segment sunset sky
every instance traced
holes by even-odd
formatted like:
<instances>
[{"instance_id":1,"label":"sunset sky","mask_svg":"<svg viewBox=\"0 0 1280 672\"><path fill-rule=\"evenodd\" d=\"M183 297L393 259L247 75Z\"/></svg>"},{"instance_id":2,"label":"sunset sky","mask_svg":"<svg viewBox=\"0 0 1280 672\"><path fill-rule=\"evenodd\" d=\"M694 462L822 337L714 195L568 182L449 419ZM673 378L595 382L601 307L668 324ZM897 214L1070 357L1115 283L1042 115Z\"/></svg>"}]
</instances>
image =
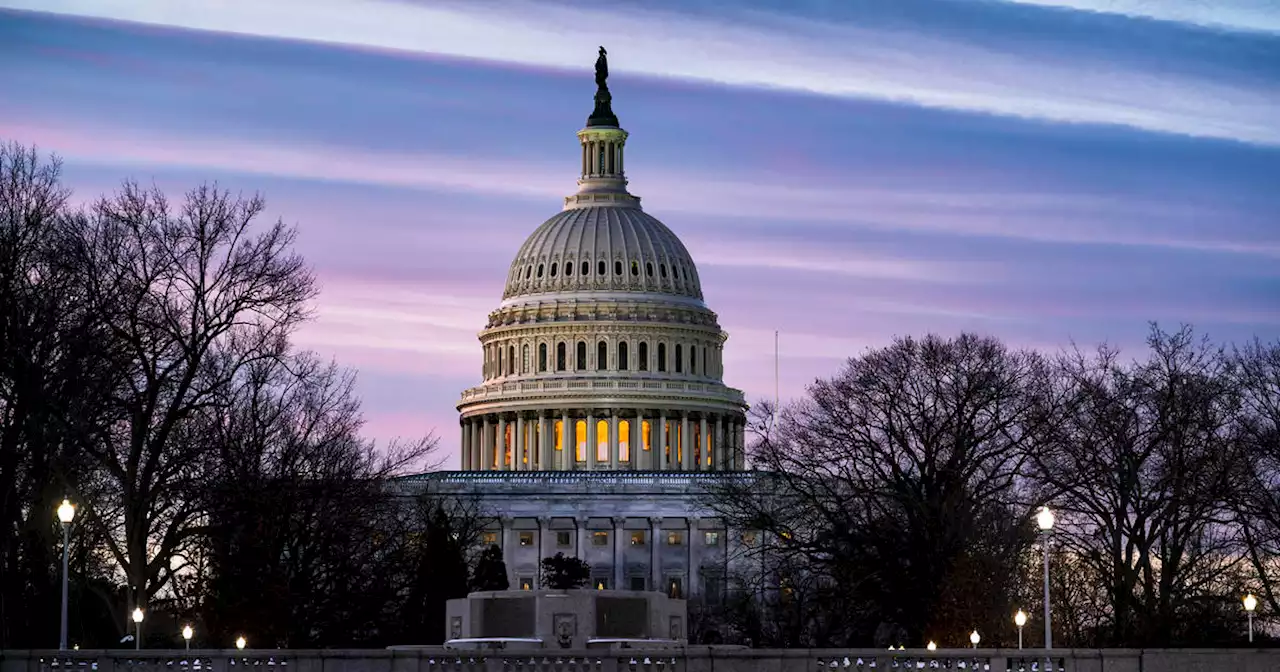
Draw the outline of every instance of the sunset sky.
<instances>
[{"instance_id":1,"label":"sunset sky","mask_svg":"<svg viewBox=\"0 0 1280 672\"><path fill-rule=\"evenodd\" d=\"M580 151L575 134L591 111L596 47L608 47L614 108L627 131L630 189L685 242L698 264L706 299L728 333L725 380L755 400L773 397L773 330L781 330L781 396L797 397L815 377L832 375L846 358L905 334L980 332L1042 350L1108 341L1140 356L1148 321L1190 323L1220 341L1280 337L1280 2L1269 0L804 0L527 2L366 0L0 0L0 137L59 153L78 199L92 199L131 177L177 194L205 180L267 197L270 214L299 227L299 247L322 281L316 319L298 334L297 342L357 369L370 437L441 435L449 466L456 466L458 392L480 381L479 330L500 299L507 267L521 243L574 189Z\"/></svg>"}]
</instances>

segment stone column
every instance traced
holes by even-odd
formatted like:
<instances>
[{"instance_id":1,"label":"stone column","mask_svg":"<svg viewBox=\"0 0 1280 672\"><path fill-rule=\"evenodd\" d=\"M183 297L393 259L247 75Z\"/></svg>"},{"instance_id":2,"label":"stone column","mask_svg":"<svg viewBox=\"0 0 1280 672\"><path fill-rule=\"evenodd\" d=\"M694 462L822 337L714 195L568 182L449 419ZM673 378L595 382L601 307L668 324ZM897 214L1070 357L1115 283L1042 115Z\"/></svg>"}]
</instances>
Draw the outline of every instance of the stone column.
<instances>
[{"instance_id":1,"label":"stone column","mask_svg":"<svg viewBox=\"0 0 1280 672\"><path fill-rule=\"evenodd\" d=\"M665 592L665 588L662 584L662 578L660 552L660 528L662 517L649 517L650 529L649 539L650 547L650 589L656 591L661 591Z\"/></svg>"},{"instance_id":2,"label":"stone column","mask_svg":"<svg viewBox=\"0 0 1280 672\"><path fill-rule=\"evenodd\" d=\"M598 443L596 419L593 412L589 411L586 418L586 445L585 449L586 455L587 469L591 471L596 470Z\"/></svg>"},{"instance_id":3,"label":"stone column","mask_svg":"<svg viewBox=\"0 0 1280 672\"><path fill-rule=\"evenodd\" d=\"M539 434L541 446L541 452L539 462L539 469L545 471L549 471L554 469L553 461L554 457L554 433L552 430L554 426L551 419L545 411L541 411L539 419Z\"/></svg>"},{"instance_id":4,"label":"stone column","mask_svg":"<svg viewBox=\"0 0 1280 672\"><path fill-rule=\"evenodd\" d=\"M570 414L566 411L562 411L561 418L561 439L562 449L561 454L562 468L567 471L575 470L576 448L576 432L571 421Z\"/></svg>"},{"instance_id":5,"label":"stone column","mask_svg":"<svg viewBox=\"0 0 1280 672\"><path fill-rule=\"evenodd\" d=\"M525 434L526 424L524 418L523 413L517 413L515 425L513 429L512 454L512 460L511 471L522 471L526 469L523 459L523 452L525 448Z\"/></svg>"},{"instance_id":6,"label":"stone column","mask_svg":"<svg viewBox=\"0 0 1280 672\"><path fill-rule=\"evenodd\" d=\"M586 562L586 525L588 520L586 516L575 516L576 532L576 536L575 549L576 557Z\"/></svg>"},{"instance_id":7,"label":"stone column","mask_svg":"<svg viewBox=\"0 0 1280 672\"><path fill-rule=\"evenodd\" d=\"M713 464L715 469L722 471L729 468L728 454L726 450L725 439L724 415L717 415L715 432L713 442Z\"/></svg>"},{"instance_id":8,"label":"stone column","mask_svg":"<svg viewBox=\"0 0 1280 672\"><path fill-rule=\"evenodd\" d=\"M468 448L472 455L472 468L476 470L482 470L485 468L482 457L481 444L480 428L473 418L467 419L470 427L470 442Z\"/></svg>"},{"instance_id":9,"label":"stone column","mask_svg":"<svg viewBox=\"0 0 1280 672\"><path fill-rule=\"evenodd\" d=\"M512 466L506 462L507 444L507 421L504 415L499 415L496 437L496 445L498 470L510 470Z\"/></svg>"},{"instance_id":10,"label":"stone column","mask_svg":"<svg viewBox=\"0 0 1280 672\"><path fill-rule=\"evenodd\" d=\"M612 520L613 524L614 546L613 571L613 589L618 590L623 589L624 569L625 561L624 528L625 518L621 517L614 517Z\"/></svg>"},{"instance_id":11,"label":"stone column","mask_svg":"<svg viewBox=\"0 0 1280 672\"><path fill-rule=\"evenodd\" d=\"M692 456L693 452L692 447L692 441L690 441L690 419L687 412L681 413L681 420L679 441L680 453L680 462L681 470L686 471L692 471Z\"/></svg>"},{"instance_id":12,"label":"stone column","mask_svg":"<svg viewBox=\"0 0 1280 672\"><path fill-rule=\"evenodd\" d=\"M686 594L691 598L696 594L701 592L699 584L699 572L701 557L701 550L704 540L695 538L699 535L698 518L687 518L688 554L688 565Z\"/></svg>"},{"instance_id":13,"label":"stone column","mask_svg":"<svg viewBox=\"0 0 1280 672\"><path fill-rule=\"evenodd\" d=\"M698 460L697 471L706 471L714 468L714 460L709 459L712 441L709 440L708 429L708 421L704 413L699 420L699 431L697 441L700 456Z\"/></svg>"},{"instance_id":14,"label":"stone column","mask_svg":"<svg viewBox=\"0 0 1280 672\"><path fill-rule=\"evenodd\" d=\"M509 583L514 584L514 564L513 560L515 545L516 547L514 524L514 519L509 516L504 516L500 519L502 528L500 536L503 559L507 571Z\"/></svg>"},{"instance_id":15,"label":"stone column","mask_svg":"<svg viewBox=\"0 0 1280 672\"><path fill-rule=\"evenodd\" d=\"M609 444L610 466L610 470L617 470L620 458L620 441L619 418L616 409L610 412L609 433Z\"/></svg>"},{"instance_id":16,"label":"stone column","mask_svg":"<svg viewBox=\"0 0 1280 672\"><path fill-rule=\"evenodd\" d=\"M655 457L655 463L658 470L665 471L669 470L671 465L667 453L668 446L667 431L667 418L665 410L659 412L659 421L657 431L658 442L654 449L658 451Z\"/></svg>"},{"instance_id":17,"label":"stone column","mask_svg":"<svg viewBox=\"0 0 1280 672\"><path fill-rule=\"evenodd\" d=\"M734 422L734 440L736 460L735 464L735 468L740 470L745 468L745 425L739 422Z\"/></svg>"},{"instance_id":18,"label":"stone column","mask_svg":"<svg viewBox=\"0 0 1280 672\"><path fill-rule=\"evenodd\" d=\"M483 419L481 435L482 464L481 470L489 470L493 468L493 461L492 461L494 445L493 439L490 430L490 424L488 414Z\"/></svg>"},{"instance_id":19,"label":"stone column","mask_svg":"<svg viewBox=\"0 0 1280 672\"><path fill-rule=\"evenodd\" d=\"M469 443L469 424L463 419L460 424L461 445L460 454L460 469L466 471L471 470L471 455Z\"/></svg>"},{"instance_id":20,"label":"stone column","mask_svg":"<svg viewBox=\"0 0 1280 672\"><path fill-rule=\"evenodd\" d=\"M537 531L536 542L537 555L533 582L533 586L535 590L541 590L541 560L546 553L546 534L549 528L550 519L546 516L538 516L537 521L538 527Z\"/></svg>"},{"instance_id":21,"label":"stone column","mask_svg":"<svg viewBox=\"0 0 1280 672\"><path fill-rule=\"evenodd\" d=\"M644 430L645 424L645 414L643 409L637 409L633 428L631 432L631 470L651 469L650 461L654 453L649 445L651 450L645 451L646 446Z\"/></svg>"}]
</instances>

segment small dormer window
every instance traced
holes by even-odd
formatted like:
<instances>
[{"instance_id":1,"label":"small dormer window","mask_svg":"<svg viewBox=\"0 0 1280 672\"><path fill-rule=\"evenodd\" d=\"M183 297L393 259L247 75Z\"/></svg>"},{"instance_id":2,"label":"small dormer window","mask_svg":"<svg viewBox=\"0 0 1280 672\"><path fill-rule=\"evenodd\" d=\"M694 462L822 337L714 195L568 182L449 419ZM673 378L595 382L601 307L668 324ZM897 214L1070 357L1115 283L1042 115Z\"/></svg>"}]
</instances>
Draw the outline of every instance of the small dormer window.
<instances>
[{"instance_id":1,"label":"small dormer window","mask_svg":"<svg viewBox=\"0 0 1280 672\"><path fill-rule=\"evenodd\" d=\"M589 275L590 266L588 261L582 261L580 267L580 275L585 276Z\"/></svg>"},{"instance_id":2,"label":"small dormer window","mask_svg":"<svg viewBox=\"0 0 1280 672\"><path fill-rule=\"evenodd\" d=\"M654 268L652 262L646 262L646 277L653 277L654 273Z\"/></svg>"},{"instance_id":3,"label":"small dormer window","mask_svg":"<svg viewBox=\"0 0 1280 672\"><path fill-rule=\"evenodd\" d=\"M606 275L606 262L603 260L599 260L597 264L597 275L602 276Z\"/></svg>"},{"instance_id":4,"label":"small dormer window","mask_svg":"<svg viewBox=\"0 0 1280 672\"><path fill-rule=\"evenodd\" d=\"M530 278L532 274L533 268L531 265L526 268L525 278L526 280Z\"/></svg>"},{"instance_id":5,"label":"small dormer window","mask_svg":"<svg viewBox=\"0 0 1280 672\"><path fill-rule=\"evenodd\" d=\"M558 264L555 262L553 262L550 267L550 277L554 278L557 276L557 272Z\"/></svg>"},{"instance_id":6,"label":"small dormer window","mask_svg":"<svg viewBox=\"0 0 1280 672\"><path fill-rule=\"evenodd\" d=\"M564 272L565 276L572 276L573 274L574 264L571 262L566 262L564 266Z\"/></svg>"},{"instance_id":7,"label":"small dormer window","mask_svg":"<svg viewBox=\"0 0 1280 672\"><path fill-rule=\"evenodd\" d=\"M661 278L664 279L668 278L667 268L665 264L660 264L659 269Z\"/></svg>"},{"instance_id":8,"label":"small dormer window","mask_svg":"<svg viewBox=\"0 0 1280 672\"><path fill-rule=\"evenodd\" d=\"M633 260L630 265L631 275L634 276L639 276L639 265L637 261Z\"/></svg>"},{"instance_id":9,"label":"small dormer window","mask_svg":"<svg viewBox=\"0 0 1280 672\"><path fill-rule=\"evenodd\" d=\"M539 264L537 268L537 277L539 278L543 277L544 268L543 264Z\"/></svg>"},{"instance_id":10,"label":"small dormer window","mask_svg":"<svg viewBox=\"0 0 1280 672\"><path fill-rule=\"evenodd\" d=\"M623 274L623 266L622 261L616 260L614 264L614 271L615 275L620 276Z\"/></svg>"}]
</instances>

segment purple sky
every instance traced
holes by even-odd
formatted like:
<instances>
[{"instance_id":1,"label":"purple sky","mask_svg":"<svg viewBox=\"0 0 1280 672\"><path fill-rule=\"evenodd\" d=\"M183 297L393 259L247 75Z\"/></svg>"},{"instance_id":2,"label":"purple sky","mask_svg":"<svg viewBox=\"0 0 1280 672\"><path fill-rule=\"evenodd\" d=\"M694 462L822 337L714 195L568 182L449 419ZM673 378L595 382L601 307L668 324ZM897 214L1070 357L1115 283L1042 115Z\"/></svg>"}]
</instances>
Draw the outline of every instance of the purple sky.
<instances>
[{"instance_id":1,"label":"purple sky","mask_svg":"<svg viewBox=\"0 0 1280 672\"><path fill-rule=\"evenodd\" d=\"M984 332L1016 345L1050 349L1105 340L1138 353L1149 321L1190 322L1220 341L1280 337L1280 2L1269 0L856 0L700 1L556 3L400 0L0 0L0 136L61 154L76 195L88 200L131 176L178 193L204 180L267 195L270 212L300 227L300 246L322 281L317 317L297 341L357 369L370 437L440 433L449 465L457 466L457 394L480 380L478 331L500 298L507 268L520 243L573 191L579 153L574 135L590 113L596 45L609 47L614 109L631 135L626 158L632 191L685 241L698 264L707 301L727 331L726 381L757 400L773 395L773 331L781 330L782 396L796 397L813 378L834 374L843 359L902 334Z\"/></svg>"}]
</instances>

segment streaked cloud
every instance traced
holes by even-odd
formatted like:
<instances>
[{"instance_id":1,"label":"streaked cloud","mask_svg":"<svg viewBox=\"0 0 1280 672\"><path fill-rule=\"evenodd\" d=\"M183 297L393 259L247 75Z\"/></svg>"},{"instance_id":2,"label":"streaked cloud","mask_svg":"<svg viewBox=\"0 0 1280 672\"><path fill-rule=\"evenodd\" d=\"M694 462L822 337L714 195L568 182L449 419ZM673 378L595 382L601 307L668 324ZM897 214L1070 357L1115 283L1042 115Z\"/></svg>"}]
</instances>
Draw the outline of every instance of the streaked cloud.
<instances>
[{"instance_id":1,"label":"streaked cloud","mask_svg":"<svg viewBox=\"0 0 1280 672\"><path fill-rule=\"evenodd\" d=\"M1223 29L1280 33L1280 3L1275 0L1028 0L1001 0L1022 4L1176 22Z\"/></svg>"}]
</instances>

